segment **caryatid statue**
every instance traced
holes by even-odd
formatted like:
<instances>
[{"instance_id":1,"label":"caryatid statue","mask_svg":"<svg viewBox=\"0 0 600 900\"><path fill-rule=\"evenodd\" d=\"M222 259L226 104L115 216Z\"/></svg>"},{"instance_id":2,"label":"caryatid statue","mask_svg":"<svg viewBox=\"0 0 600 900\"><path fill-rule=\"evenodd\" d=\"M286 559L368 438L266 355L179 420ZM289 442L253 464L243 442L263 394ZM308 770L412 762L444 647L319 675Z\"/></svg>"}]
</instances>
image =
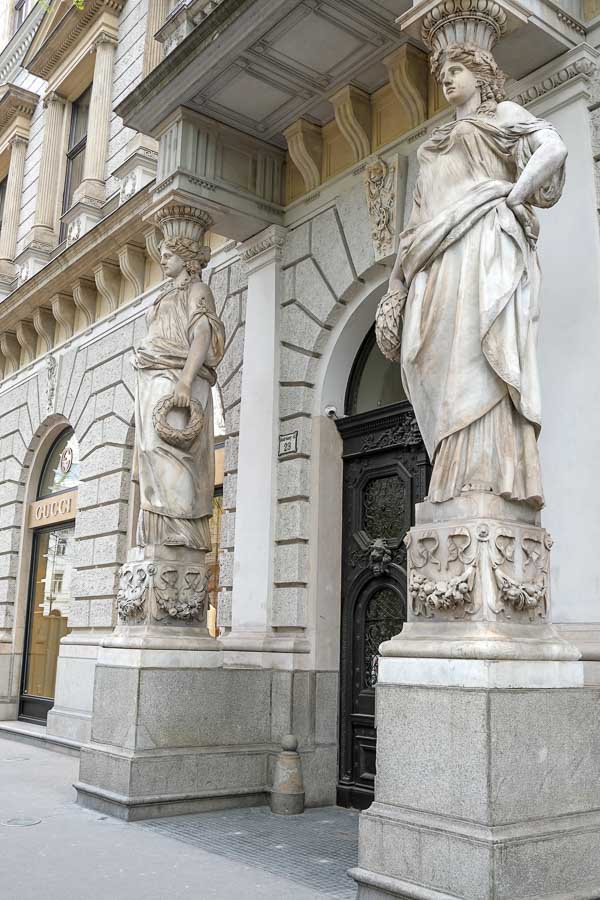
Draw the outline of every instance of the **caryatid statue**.
<instances>
[{"instance_id":1,"label":"caryatid statue","mask_svg":"<svg viewBox=\"0 0 600 900\"><path fill-rule=\"evenodd\" d=\"M133 478L138 481L140 506L135 545L121 570L117 603L120 621L128 634L112 637L112 645L143 646L164 646L164 626L179 626L172 634L185 628L187 642L206 635L208 573L205 558L211 547L210 523L214 490L214 440L212 387L216 381L215 368L224 354L224 326L218 316L210 287L202 281L202 271L210 258L210 249L203 245L204 232L212 220L200 210L175 204L162 209L154 220L164 236L160 246L160 261L166 284L146 313L146 333L134 351L133 363L136 373L135 408L135 440ZM144 636L132 631L128 626L144 626Z\"/></svg>"},{"instance_id":2,"label":"caryatid statue","mask_svg":"<svg viewBox=\"0 0 600 900\"><path fill-rule=\"evenodd\" d=\"M382 655L479 658L576 659L579 651L563 642L550 624L550 535L541 527L540 512L544 502L537 438L541 427L540 387L536 351L541 276L536 249L539 228L533 207L550 207L559 200L564 185L567 151L555 128L504 97L504 79L491 51L508 18L498 3L487 0L443 0L421 18L421 36L431 50L431 68L455 114L448 123L434 129L417 151L419 167L410 222L399 237L399 247L388 290L377 309L376 332L379 347L388 358L400 362L403 381L433 466L428 496L415 510L415 524L407 534L408 622L401 634L381 646Z\"/></svg>"},{"instance_id":3,"label":"caryatid statue","mask_svg":"<svg viewBox=\"0 0 600 900\"><path fill-rule=\"evenodd\" d=\"M418 151L419 170L410 221L400 236L398 254L386 294L379 305L376 323L378 346L387 357L401 363L403 381L433 465L428 500L436 504L472 491L487 492L542 508L543 494L537 439L541 424L540 390L536 354L536 335L539 312L540 276L536 247L539 228L533 207L550 207L561 197L567 151L555 128L504 97L504 78L490 50L496 35L472 19L481 43L454 43L442 10L438 28L433 18L424 24L423 35L432 48L431 68L455 114L450 122L434 130Z\"/></svg>"},{"instance_id":4,"label":"caryatid statue","mask_svg":"<svg viewBox=\"0 0 600 900\"><path fill-rule=\"evenodd\" d=\"M191 216L182 234L181 211L168 208L157 215L157 224L165 235L160 247L162 271L169 281L146 315L147 333L135 351L134 364L136 371L136 448L140 495L140 511L137 532L137 545L181 546L198 550L211 551L210 522L214 489L214 448L212 387L216 381L215 367L222 358L224 349L224 327L217 315L211 289L201 280L201 273L210 256L209 248L201 245L202 223Z\"/></svg>"}]
</instances>

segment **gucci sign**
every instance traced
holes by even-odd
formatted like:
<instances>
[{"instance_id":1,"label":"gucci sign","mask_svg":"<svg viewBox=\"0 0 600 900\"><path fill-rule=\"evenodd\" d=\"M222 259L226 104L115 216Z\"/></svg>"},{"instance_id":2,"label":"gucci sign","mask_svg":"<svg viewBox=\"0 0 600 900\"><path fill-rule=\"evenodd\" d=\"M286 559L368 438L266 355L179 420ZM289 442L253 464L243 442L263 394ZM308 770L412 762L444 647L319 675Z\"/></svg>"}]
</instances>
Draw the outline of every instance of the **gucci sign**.
<instances>
[{"instance_id":1,"label":"gucci sign","mask_svg":"<svg viewBox=\"0 0 600 900\"><path fill-rule=\"evenodd\" d=\"M60 523L74 519L77 511L77 490L65 492L54 497L50 497L42 500L31 502L29 511L29 528L37 528L52 524Z\"/></svg>"}]
</instances>

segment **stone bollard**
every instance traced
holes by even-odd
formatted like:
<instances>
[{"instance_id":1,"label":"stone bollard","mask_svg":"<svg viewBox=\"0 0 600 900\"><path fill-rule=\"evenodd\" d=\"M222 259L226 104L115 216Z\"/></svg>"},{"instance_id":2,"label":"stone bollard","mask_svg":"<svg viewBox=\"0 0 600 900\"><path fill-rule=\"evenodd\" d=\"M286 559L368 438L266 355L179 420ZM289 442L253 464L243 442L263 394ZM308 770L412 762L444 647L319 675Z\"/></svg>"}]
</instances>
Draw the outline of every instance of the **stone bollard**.
<instances>
[{"instance_id":1,"label":"stone bollard","mask_svg":"<svg viewBox=\"0 0 600 900\"><path fill-rule=\"evenodd\" d=\"M270 801L271 812L280 815L295 815L303 812L305 795L302 774L301 758L297 752L298 740L294 735L285 735L282 740L282 750L276 758Z\"/></svg>"}]
</instances>

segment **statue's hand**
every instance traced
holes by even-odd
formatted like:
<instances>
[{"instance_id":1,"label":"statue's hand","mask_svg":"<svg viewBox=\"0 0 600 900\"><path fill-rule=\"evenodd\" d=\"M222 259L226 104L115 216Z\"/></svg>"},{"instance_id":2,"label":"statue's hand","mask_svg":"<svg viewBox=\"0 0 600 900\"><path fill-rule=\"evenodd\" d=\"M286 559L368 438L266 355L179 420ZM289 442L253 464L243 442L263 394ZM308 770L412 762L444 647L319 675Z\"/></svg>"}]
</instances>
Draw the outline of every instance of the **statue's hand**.
<instances>
[{"instance_id":1,"label":"statue's hand","mask_svg":"<svg viewBox=\"0 0 600 900\"><path fill-rule=\"evenodd\" d=\"M190 407L191 397L191 388L188 384L181 380L179 380L175 386L173 393L174 401L176 407Z\"/></svg>"},{"instance_id":2,"label":"statue's hand","mask_svg":"<svg viewBox=\"0 0 600 900\"><path fill-rule=\"evenodd\" d=\"M539 222L535 214L528 205L521 203L511 203L510 195L507 199L507 204L512 211L522 228L531 247L535 249L539 235Z\"/></svg>"}]
</instances>

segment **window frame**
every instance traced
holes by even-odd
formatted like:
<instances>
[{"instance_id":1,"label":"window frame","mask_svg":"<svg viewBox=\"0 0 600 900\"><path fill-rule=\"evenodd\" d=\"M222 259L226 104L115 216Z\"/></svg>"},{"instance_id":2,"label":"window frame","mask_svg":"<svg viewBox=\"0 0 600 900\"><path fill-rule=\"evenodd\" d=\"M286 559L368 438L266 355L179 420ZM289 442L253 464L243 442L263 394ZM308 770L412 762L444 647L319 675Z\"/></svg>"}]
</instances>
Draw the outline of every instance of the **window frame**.
<instances>
[{"instance_id":1,"label":"window frame","mask_svg":"<svg viewBox=\"0 0 600 900\"><path fill-rule=\"evenodd\" d=\"M61 216L65 214L70 207L72 200L71 188L73 180L73 173L74 161L83 153L83 164L85 167L85 156L89 127L89 114L90 102L88 106L88 118L84 135L73 145L73 141L77 126L78 116L80 109L78 105L83 97L88 93L91 103L91 95L92 85L90 84L71 104L69 131L66 154L66 161L63 194L61 209ZM59 243L65 239L67 234L67 225L61 222L60 236Z\"/></svg>"}]
</instances>

